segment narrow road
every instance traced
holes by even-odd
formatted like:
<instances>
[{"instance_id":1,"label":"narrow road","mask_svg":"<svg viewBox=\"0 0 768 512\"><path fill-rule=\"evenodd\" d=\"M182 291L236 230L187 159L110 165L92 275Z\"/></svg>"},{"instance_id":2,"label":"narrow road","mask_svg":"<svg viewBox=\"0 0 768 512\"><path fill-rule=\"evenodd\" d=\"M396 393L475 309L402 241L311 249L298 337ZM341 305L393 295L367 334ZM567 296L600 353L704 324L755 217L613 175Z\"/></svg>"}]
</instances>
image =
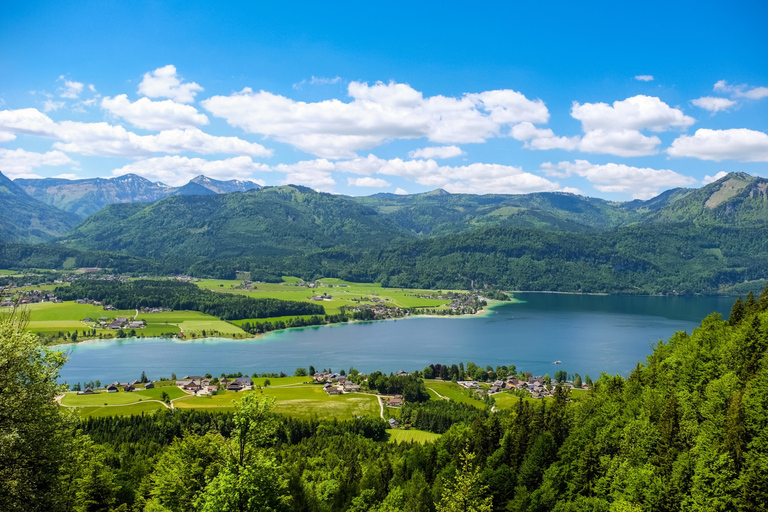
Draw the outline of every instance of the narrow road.
<instances>
[{"instance_id":1,"label":"narrow road","mask_svg":"<svg viewBox=\"0 0 768 512\"><path fill-rule=\"evenodd\" d=\"M136 311L136 313L134 317L134 319L135 321L138 316L139 312L139 310L138 309L134 310Z\"/></svg>"},{"instance_id":2,"label":"narrow road","mask_svg":"<svg viewBox=\"0 0 768 512\"><path fill-rule=\"evenodd\" d=\"M380 415L382 419L386 421L385 417L384 416L384 405L382 399L379 395L376 395L380 406Z\"/></svg>"},{"instance_id":3,"label":"narrow road","mask_svg":"<svg viewBox=\"0 0 768 512\"><path fill-rule=\"evenodd\" d=\"M63 407L75 408L84 407L119 407L131 405L135 405L144 403L155 402L161 403L163 405L167 408L171 409L173 407L159 400L152 399L139 401L130 403L118 404L96 405L67 405L62 403L61 401L65 395L60 395L55 398L59 405Z\"/></svg>"},{"instance_id":4,"label":"narrow road","mask_svg":"<svg viewBox=\"0 0 768 512\"><path fill-rule=\"evenodd\" d=\"M428 390L433 392L434 393L440 398L444 400L450 401L451 400L447 397L442 395L434 389L427 387Z\"/></svg>"}]
</instances>

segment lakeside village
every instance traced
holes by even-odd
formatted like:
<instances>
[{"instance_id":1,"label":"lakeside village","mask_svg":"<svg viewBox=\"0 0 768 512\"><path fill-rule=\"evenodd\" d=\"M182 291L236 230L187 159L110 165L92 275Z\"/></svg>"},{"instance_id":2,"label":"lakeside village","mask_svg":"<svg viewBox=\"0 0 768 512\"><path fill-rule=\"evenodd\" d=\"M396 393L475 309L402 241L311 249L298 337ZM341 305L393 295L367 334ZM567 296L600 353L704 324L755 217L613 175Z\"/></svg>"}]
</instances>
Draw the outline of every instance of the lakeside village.
<instances>
[{"instance_id":1,"label":"lakeside village","mask_svg":"<svg viewBox=\"0 0 768 512\"><path fill-rule=\"evenodd\" d=\"M369 296L357 297L350 299L355 305L341 306L341 321L356 320L365 321L395 319L421 314L447 316L476 314L487 305L487 299L476 292L450 292L428 294L413 294L408 297L447 300L451 301L442 308L403 308L390 304L391 298L380 297L373 293ZM79 320L93 331L83 335L97 335L97 329L103 330L98 336L134 337L140 334L140 330L147 327L147 320L138 318L138 314L173 312L169 307L138 307L135 318L106 316L96 318L86 317ZM0 300L0 307L10 307L16 304L23 305L38 303L60 303L64 302L51 291L30 288L36 285L30 282L18 284L10 280L6 285L0 286L0 292L8 295ZM80 269L76 274L63 274L60 278L36 284L60 284L72 283L78 280L102 280L122 283L131 281L131 276L98 273L103 269L95 268ZM306 299L310 301L331 301L334 297L326 292L319 294L319 288L347 288L348 284L330 284L319 282L305 282L300 280L294 283L280 283L284 286L304 287L318 293ZM284 323L276 325L258 322L249 322L240 326L246 333L255 334L292 326ZM106 312L119 310L112 305L86 297L75 298L75 303L101 306ZM251 291L257 288L257 283L244 278L236 287ZM185 282L199 282L200 279L184 275L175 275L167 278ZM495 298L496 290L485 290L483 294ZM174 336L181 338L187 337L183 331ZM509 300L506 295L502 294L498 299ZM309 321L325 323L320 318Z\"/></svg>"},{"instance_id":2,"label":"lakeside village","mask_svg":"<svg viewBox=\"0 0 768 512\"><path fill-rule=\"evenodd\" d=\"M309 371L298 367L293 377L308 377L303 383L321 386L328 397L353 393L366 393L378 395L386 406L398 408L408 401L422 401L429 396L425 388L420 398L418 392L414 392L411 383L418 383L423 389L423 384L429 382L428 376L451 374L448 365L429 365L424 370L410 373L401 370L388 375L378 372L368 375L352 368L347 372L334 373L330 370L316 371L310 366ZM213 377L210 373L203 375L186 375L180 380L173 373L170 378L156 381L149 380L143 372L141 378L130 382L115 382L102 386L100 381L85 383L84 389L79 382L70 388L79 395L93 395L101 393L133 392L173 386L184 392L186 396L210 397L230 392L239 392L267 388L271 383L269 378L285 378L286 374L262 374L251 377L240 374L223 374L219 377ZM495 403L494 397L505 392L521 398L543 399L554 396L558 384L569 390L589 390L592 384L590 377L586 376L584 382L578 374L569 376L565 371L556 371L554 379L549 376L534 376L529 373L514 374L515 366L510 367L511 374L505 376L506 367L485 370L469 362L468 366L477 369L476 374L485 375L496 380L451 380L464 389L463 394L470 398L481 401L490 406ZM161 401L171 404L170 398L163 392ZM265 379L260 386L256 383L255 378ZM438 397L447 400L448 398L434 392ZM437 377L437 381L445 381Z\"/></svg>"}]
</instances>

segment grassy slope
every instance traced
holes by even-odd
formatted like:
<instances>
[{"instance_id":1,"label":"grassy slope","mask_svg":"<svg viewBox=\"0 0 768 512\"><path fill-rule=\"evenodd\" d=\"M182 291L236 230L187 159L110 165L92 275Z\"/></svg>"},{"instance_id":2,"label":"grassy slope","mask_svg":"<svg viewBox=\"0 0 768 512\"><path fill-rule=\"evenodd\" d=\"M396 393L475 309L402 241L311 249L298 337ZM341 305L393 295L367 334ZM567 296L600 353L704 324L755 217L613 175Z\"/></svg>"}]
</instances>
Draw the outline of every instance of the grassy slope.
<instances>
[{"instance_id":1,"label":"grassy slope","mask_svg":"<svg viewBox=\"0 0 768 512\"><path fill-rule=\"evenodd\" d=\"M414 429L402 430L404 429L390 429L388 432L388 442L402 443L403 442L416 442L422 444L434 442L441 437L441 434L437 434L425 431Z\"/></svg>"}]
</instances>

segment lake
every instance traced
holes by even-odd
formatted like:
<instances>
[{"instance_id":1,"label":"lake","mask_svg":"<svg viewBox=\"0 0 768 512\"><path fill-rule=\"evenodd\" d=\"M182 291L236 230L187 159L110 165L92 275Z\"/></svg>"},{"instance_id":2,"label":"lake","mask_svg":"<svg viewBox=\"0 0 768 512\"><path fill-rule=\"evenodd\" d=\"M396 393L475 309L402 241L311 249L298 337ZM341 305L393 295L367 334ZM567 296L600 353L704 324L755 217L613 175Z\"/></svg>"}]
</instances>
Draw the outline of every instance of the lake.
<instances>
[{"instance_id":1,"label":"lake","mask_svg":"<svg viewBox=\"0 0 768 512\"><path fill-rule=\"evenodd\" d=\"M552 374L558 370L598 377L602 371L626 375L652 351L652 345L680 330L691 332L708 313L719 312L726 318L734 299L726 297L668 297L600 296L535 293L520 293L514 297L525 302L502 304L485 316L442 318L416 318L293 329L269 333L257 339L239 340L212 339L183 341L155 338L103 341L67 346L71 358L61 371L61 380L71 384L98 379L102 382L136 380L144 370L151 380L175 375L240 372L245 374L283 371L291 375L297 367L329 368L337 371L354 367L363 372L404 370L412 371L433 363L449 364L472 361L480 365L516 365L518 371L530 371L535 375Z\"/></svg>"}]
</instances>

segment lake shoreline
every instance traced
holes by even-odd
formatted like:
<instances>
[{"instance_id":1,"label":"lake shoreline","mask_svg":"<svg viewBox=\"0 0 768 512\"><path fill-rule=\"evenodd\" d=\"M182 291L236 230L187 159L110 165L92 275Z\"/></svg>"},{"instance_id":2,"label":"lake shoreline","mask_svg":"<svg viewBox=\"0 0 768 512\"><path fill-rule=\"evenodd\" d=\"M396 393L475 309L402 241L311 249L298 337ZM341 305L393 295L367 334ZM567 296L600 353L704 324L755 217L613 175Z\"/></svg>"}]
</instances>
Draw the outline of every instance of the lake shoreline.
<instances>
[{"instance_id":1,"label":"lake shoreline","mask_svg":"<svg viewBox=\"0 0 768 512\"><path fill-rule=\"evenodd\" d=\"M488 300L488 305L476 313L470 314L453 315L419 314L400 317L375 320L351 320L347 322L332 323L317 325L285 328L257 334L246 337L212 336L197 338L185 338L181 339L175 336L136 336L121 338L112 337L108 338L91 338L71 343L49 345L49 348L63 348L81 345L88 345L106 341L153 339L166 339L180 341L217 340L243 341L263 338L266 335L283 331L302 330L312 328L326 327L364 323L374 323L409 319L414 318L465 319L488 316L494 313L494 308L507 304L525 302L512 298L508 301Z\"/></svg>"}]
</instances>

